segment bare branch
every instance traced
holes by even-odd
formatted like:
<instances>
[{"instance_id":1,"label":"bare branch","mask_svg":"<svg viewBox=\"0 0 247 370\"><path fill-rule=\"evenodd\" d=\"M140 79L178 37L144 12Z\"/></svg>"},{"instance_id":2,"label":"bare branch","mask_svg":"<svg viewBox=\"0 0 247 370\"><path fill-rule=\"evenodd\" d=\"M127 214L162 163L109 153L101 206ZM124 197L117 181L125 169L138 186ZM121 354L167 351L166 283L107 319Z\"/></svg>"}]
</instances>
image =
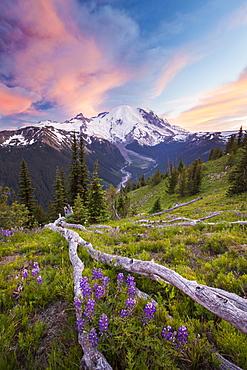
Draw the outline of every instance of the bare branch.
<instances>
[{"instance_id":1,"label":"bare branch","mask_svg":"<svg viewBox=\"0 0 247 370\"><path fill-rule=\"evenodd\" d=\"M149 215L149 217L157 216L161 214L169 212L183 206L185 206L192 203L202 199L201 197L198 198L185 203L179 204L178 204L175 206L166 210L156 213Z\"/></svg>"}]
</instances>

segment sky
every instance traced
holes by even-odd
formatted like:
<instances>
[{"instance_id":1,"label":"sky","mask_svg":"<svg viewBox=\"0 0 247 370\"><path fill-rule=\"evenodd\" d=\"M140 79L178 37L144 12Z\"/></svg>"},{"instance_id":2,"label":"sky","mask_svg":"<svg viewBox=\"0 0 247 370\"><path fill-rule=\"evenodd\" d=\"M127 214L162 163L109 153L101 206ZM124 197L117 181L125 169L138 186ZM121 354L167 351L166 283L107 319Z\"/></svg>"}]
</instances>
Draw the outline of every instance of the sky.
<instances>
[{"instance_id":1,"label":"sky","mask_svg":"<svg viewBox=\"0 0 247 370\"><path fill-rule=\"evenodd\" d=\"M241 126L247 131L247 0L64 0L1 0L0 5L0 130L32 125L40 121L51 120L62 122L75 116L80 113L89 118L124 104L134 107L148 108L169 121L192 132L207 131L225 131L238 130Z\"/></svg>"}]
</instances>

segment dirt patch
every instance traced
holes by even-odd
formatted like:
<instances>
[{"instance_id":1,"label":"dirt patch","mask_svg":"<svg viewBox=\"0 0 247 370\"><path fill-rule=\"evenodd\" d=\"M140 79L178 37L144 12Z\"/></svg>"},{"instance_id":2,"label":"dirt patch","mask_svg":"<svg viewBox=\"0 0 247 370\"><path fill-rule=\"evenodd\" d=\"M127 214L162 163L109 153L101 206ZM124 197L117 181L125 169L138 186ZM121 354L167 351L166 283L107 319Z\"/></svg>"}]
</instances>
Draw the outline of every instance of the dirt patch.
<instances>
[{"instance_id":1,"label":"dirt patch","mask_svg":"<svg viewBox=\"0 0 247 370\"><path fill-rule=\"evenodd\" d=\"M16 255L8 256L3 256L0 261L0 265L2 265L2 266L15 261L18 256L19 258L20 254L14 254Z\"/></svg>"}]
</instances>

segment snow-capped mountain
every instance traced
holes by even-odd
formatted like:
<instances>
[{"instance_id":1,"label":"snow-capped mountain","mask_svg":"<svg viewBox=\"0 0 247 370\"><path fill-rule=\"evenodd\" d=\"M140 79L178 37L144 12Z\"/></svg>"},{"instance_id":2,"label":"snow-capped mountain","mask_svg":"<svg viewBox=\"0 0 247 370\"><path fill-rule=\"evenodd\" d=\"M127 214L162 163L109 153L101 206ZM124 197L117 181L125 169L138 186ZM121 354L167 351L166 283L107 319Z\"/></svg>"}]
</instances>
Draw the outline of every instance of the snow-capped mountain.
<instances>
[{"instance_id":1,"label":"snow-capped mountain","mask_svg":"<svg viewBox=\"0 0 247 370\"><path fill-rule=\"evenodd\" d=\"M169 139L176 141L182 141L186 139L189 134L189 132L177 126L170 125L168 121L158 116L151 110L131 107L127 105L122 105L113 109L109 112L100 113L98 116L87 120L82 114L77 116L71 120L66 122L75 125L81 123L81 131L88 136L92 136L105 139L115 144L128 144L135 141L140 145L154 146Z\"/></svg>"},{"instance_id":2,"label":"snow-capped mountain","mask_svg":"<svg viewBox=\"0 0 247 370\"><path fill-rule=\"evenodd\" d=\"M81 113L65 122L43 121L31 126L17 129L0 131L0 185L7 186L18 192L18 179L21 159L25 160L34 178L33 185L37 190L39 203L45 206L55 190L53 189L56 167L63 168L66 172L69 166L71 145L73 132L81 133L84 138L87 156L86 160L90 171L92 172L95 161L99 160L99 174L106 185L111 183L116 187L131 177L135 180L143 174L149 176L159 167L161 172L165 172L170 161L177 164L181 155L185 164L189 164L198 157L207 160L211 149L219 146L223 148L227 139L231 133L191 133L177 126L173 126L169 122L148 109L134 108L127 105L122 105L108 112L100 113L97 117L87 118Z\"/></svg>"}]
</instances>

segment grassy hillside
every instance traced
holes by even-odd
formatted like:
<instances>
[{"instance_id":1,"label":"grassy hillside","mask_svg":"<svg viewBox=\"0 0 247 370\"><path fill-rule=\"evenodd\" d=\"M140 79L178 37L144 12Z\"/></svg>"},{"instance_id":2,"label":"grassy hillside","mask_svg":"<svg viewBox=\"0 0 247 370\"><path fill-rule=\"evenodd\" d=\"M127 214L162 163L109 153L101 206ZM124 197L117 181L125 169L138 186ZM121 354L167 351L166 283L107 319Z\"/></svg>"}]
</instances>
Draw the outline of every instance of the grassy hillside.
<instances>
[{"instance_id":1,"label":"grassy hillside","mask_svg":"<svg viewBox=\"0 0 247 370\"><path fill-rule=\"evenodd\" d=\"M246 335L201 306L171 285L151 280L146 277L135 275L136 287L150 296L147 300L136 298L135 306L125 319L119 318L119 313L126 308L126 288L118 288L117 277L119 273L124 273L126 279L129 274L115 266L109 266L93 261L85 249L81 246L78 253L85 266L84 275L90 279L93 268L102 269L104 275L110 278L109 292L97 304L94 318L84 328L89 331L92 326L96 327L100 315L104 312L109 317L109 331L101 337L98 346L114 369L118 370L127 369L217 369L220 363L214 353L218 353L243 369L247 369L247 358ZM69 261L67 243L60 235L49 230L35 230L30 233L16 232L5 241L0 242L1 333L0 342L0 369L79 369L82 353L77 341L77 337L74 307L72 267ZM148 227L135 223L141 216L132 217L118 221L109 221L110 229L104 229L99 233L93 233L94 227L79 232L81 237L102 251L147 261L152 259L159 264L169 267L188 279L235 293L242 297L247 297L247 264L246 225L230 225L232 221L247 220L247 194L231 197L226 196L227 156L204 164L204 175L200 194L201 200L151 219L154 220L171 220L177 217L196 219L211 215L214 211L220 211L220 215L193 226ZM184 203L198 196L181 198L166 193L166 183L163 179L158 185L142 187L129 194L132 206L138 213L145 213L145 218L158 195L163 209L173 207L177 202ZM158 304L154 316L145 326L143 320L143 310L152 297ZM39 284L31 272L34 262L38 262L43 282ZM188 329L187 341L179 343L178 334L181 327ZM173 328L173 341L167 340L168 336L164 329L169 327ZM29 278L23 278L24 269L29 270Z\"/></svg>"}]
</instances>

